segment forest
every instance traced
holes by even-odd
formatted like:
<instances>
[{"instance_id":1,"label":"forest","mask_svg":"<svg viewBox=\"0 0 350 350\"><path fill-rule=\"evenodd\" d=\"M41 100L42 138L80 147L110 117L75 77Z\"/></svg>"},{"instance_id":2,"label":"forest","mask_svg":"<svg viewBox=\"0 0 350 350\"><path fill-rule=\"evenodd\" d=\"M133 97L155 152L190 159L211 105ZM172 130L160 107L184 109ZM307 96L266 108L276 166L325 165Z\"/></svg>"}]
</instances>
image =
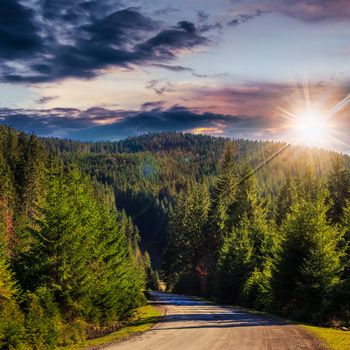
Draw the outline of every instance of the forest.
<instances>
[{"instance_id":1,"label":"forest","mask_svg":"<svg viewBox=\"0 0 350 350\"><path fill-rule=\"evenodd\" d=\"M126 213L116 209L113 190L88 177L73 164L64 164L60 158L50 153L38 138L4 127L0 128L0 349L53 349L58 346L70 344L88 337L97 327L101 332L105 327L118 328L121 321L128 317L128 313L134 308L145 303L145 291L150 280L150 261L147 253L142 253L139 247L139 235L138 230Z\"/></svg>"},{"instance_id":2,"label":"forest","mask_svg":"<svg viewBox=\"0 0 350 350\"><path fill-rule=\"evenodd\" d=\"M165 281L169 291L202 296L228 304L241 305L267 311L297 320L333 326L350 324L350 156L321 149L285 145L279 142L242 140L178 133L160 133L143 135L114 142L83 142L53 138L39 138L0 125L0 349L52 349L87 337L90 327L117 325L134 308L145 303L145 290L157 287L157 273Z\"/></svg>"}]
</instances>

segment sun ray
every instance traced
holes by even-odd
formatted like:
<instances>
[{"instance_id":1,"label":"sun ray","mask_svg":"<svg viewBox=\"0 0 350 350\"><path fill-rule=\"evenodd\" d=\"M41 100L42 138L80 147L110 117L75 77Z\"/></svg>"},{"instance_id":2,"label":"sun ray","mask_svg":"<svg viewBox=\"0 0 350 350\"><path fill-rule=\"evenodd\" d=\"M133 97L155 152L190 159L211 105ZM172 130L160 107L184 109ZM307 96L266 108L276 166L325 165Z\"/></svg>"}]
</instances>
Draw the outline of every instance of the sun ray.
<instances>
[{"instance_id":1,"label":"sun ray","mask_svg":"<svg viewBox=\"0 0 350 350\"><path fill-rule=\"evenodd\" d=\"M340 144L349 148L350 150L350 144L347 143L329 134L325 135L332 140Z\"/></svg>"},{"instance_id":2,"label":"sun ray","mask_svg":"<svg viewBox=\"0 0 350 350\"><path fill-rule=\"evenodd\" d=\"M303 82L303 88L305 101L307 109L310 110L311 108L311 102L309 90L308 81L306 75L304 75Z\"/></svg>"},{"instance_id":3,"label":"sun ray","mask_svg":"<svg viewBox=\"0 0 350 350\"><path fill-rule=\"evenodd\" d=\"M327 140L341 141L331 135L336 131L336 123L329 121L333 117L350 103L350 94L348 95L328 110L324 110L320 109L319 104L315 104L311 99L310 91L307 79L303 76L302 86L304 105L304 107L294 111L288 110L280 106L276 106L279 111L281 111L281 116L289 121L285 126L289 131L290 135L293 135L296 143L298 143L310 146L327 146Z\"/></svg>"},{"instance_id":4,"label":"sun ray","mask_svg":"<svg viewBox=\"0 0 350 350\"><path fill-rule=\"evenodd\" d=\"M339 112L345 107L349 104L350 100L350 94L349 94L335 105L329 110L329 117L331 117L338 113Z\"/></svg>"},{"instance_id":5,"label":"sun ray","mask_svg":"<svg viewBox=\"0 0 350 350\"><path fill-rule=\"evenodd\" d=\"M285 114L281 115L283 117L286 119L294 121L297 117L296 115L282 107L278 106L276 107Z\"/></svg>"}]
</instances>

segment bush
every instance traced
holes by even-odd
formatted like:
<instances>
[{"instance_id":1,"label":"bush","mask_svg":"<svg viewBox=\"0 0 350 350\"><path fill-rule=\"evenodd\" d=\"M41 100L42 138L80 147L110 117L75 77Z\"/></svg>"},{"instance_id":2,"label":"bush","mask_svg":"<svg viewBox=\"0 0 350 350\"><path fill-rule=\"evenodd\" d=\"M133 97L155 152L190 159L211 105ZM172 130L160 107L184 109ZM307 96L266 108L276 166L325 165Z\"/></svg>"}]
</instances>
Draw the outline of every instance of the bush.
<instances>
[{"instance_id":1,"label":"bush","mask_svg":"<svg viewBox=\"0 0 350 350\"><path fill-rule=\"evenodd\" d=\"M248 278L243 286L242 293L239 299L239 303L246 306L253 307L259 310L267 309L271 304L271 298L272 300L270 282L271 278L271 274L269 270L262 271L262 272L256 269Z\"/></svg>"}]
</instances>

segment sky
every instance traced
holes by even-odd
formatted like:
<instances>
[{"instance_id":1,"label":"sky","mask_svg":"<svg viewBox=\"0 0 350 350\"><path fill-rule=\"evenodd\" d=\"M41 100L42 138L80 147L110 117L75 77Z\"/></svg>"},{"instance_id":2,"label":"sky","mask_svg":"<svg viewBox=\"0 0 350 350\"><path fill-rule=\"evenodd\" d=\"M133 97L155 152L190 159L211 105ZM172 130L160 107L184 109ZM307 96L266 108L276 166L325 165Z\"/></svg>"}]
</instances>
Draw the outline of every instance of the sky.
<instances>
[{"instance_id":1,"label":"sky","mask_svg":"<svg viewBox=\"0 0 350 350\"><path fill-rule=\"evenodd\" d=\"M309 100L318 112L325 114L350 93L350 2L346 0L74 0L1 0L0 21L0 123L42 136L62 137L83 140L115 140L148 132L179 131L252 139L292 141L294 136L287 115L303 115ZM329 118L327 135L319 146L350 153L350 110L345 100Z\"/></svg>"}]
</instances>

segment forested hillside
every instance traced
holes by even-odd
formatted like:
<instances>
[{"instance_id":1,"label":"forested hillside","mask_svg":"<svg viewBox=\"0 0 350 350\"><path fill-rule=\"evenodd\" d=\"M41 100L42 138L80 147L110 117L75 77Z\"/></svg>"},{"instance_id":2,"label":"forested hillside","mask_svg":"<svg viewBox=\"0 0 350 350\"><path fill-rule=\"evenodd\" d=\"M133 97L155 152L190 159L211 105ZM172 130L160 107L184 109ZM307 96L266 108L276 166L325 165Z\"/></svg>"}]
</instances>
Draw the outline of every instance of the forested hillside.
<instances>
[{"instance_id":1,"label":"forested hillside","mask_svg":"<svg viewBox=\"0 0 350 350\"><path fill-rule=\"evenodd\" d=\"M337 324L350 322L349 238L350 188L350 157L325 150L286 145L282 143L226 139L177 133L164 133L147 135L116 142L84 143L61 140L44 140L50 151L61 155L67 163L76 162L83 171L99 181L115 189L117 207L125 209L140 229L143 247L150 250L156 267L161 269L170 289L178 292L204 295L229 303L234 303L271 311L301 320Z\"/></svg>"},{"instance_id":2,"label":"forested hillside","mask_svg":"<svg viewBox=\"0 0 350 350\"><path fill-rule=\"evenodd\" d=\"M84 143L75 141L30 136L12 129L0 126L0 348L49 349L87 337L91 328L116 327L132 308L144 303L144 288L154 287L156 278L149 264L149 251L154 266L162 275L170 290L208 296L224 302L246 305L309 321L340 324L350 322L350 240L350 157L333 152L271 142L237 140L179 133L150 134L115 142Z\"/></svg>"},{"instance_id":3,"label":"forested hillside","mask_svg":"<svg viewBox=\"0 0 350 350\"><path fill-rule=\"evenodd\" d=\"M94 330L109 327L116 328L132 308L145 303L146 273L149 269L147 255L142 255L138 246L138 230L124 212L115 210L113 190L93 181L72 165L63 165L60 159L46 150L45 146L38 138L4 127L0 127L0 349L50 349L85 338Z\"/></svg>"},{"instance_id":4,"label":"forested hillside","mask_svg":"<svg viewBox=\"0 0 350 350\"><path fill-rule=\"evenodd\" d=\"M157 133L134 137L115 142L104 142L84 143L76 141L51 138L43 140L49 152L58 155L67 163L77 163L81 169L99 182L109 185L115 192L117 208L126 210L140 230L142 248L150 252L154 265L160 269L162 255L166 241L169 216L178 194L197 183L204 183L206 187L213 188L222 169L221 164L225 149L230 145L233 150L233 162L240 177L244 177L249 172L267 161L271 156L283 149L285 150L256 172L256 180L262 194L269 203L271 213L279 210L277 205L280 192L288 179L314 176L319 180L325 180L338 156L338 153L322 150L310 149L299 146L286 147L285 143L242 140L231 140L226 138L178 133ZM350 157L343 157L344 167L350 168Z\"/></svg>"}]
</instances>

